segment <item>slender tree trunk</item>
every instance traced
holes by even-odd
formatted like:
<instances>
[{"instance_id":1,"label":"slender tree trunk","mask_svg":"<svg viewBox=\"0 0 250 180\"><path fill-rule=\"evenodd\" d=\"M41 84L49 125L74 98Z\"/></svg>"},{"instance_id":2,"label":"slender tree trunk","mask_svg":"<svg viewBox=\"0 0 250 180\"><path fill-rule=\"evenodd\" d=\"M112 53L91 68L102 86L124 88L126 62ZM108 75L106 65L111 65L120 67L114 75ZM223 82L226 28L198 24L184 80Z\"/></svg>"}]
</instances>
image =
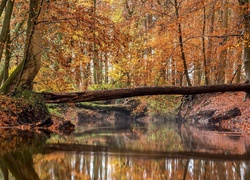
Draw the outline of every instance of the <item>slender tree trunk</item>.
<instances>
[{"instance_id":1,"label":"slender tree trunk","mask_svg":"<svg viewBox=\"0 0 250 180\"><path fill-rule=\"evenodd\" d=\"M9 65L11 57L10 42L11 44L10 39L10 32L9 30L7 37L6 43L5 56L4 67L2 73L0 77L0 86L6 81L9 76Z\"/></svg>"},{"instance_id":2,"label":"slender tree trunk","mask_svg":"<svg viewBox=\"0 0 250 180\"><path fill-rule=\"evenodd\" d=\"M11 41L10 43L10 32L9 30L7 37L6 44L5 53L5 57L4 66L2 71L0 75L0 88L3 84L7 79L9 75L9 64L11 56L10 45Z\"/></svg>"},{"instance_id":3,"label":"slender tree trunk","mask_svg":"<svg viewBox=\"0 0 250 180\"><path fill-rule=\"evenodd\" d=\"M183 41L182 32L181 23L179 21L179 7L177 1L178 0L174 0L174 4L175 10L176 18L178 22L177 21L178 31L179 41L181 53L182 63L183 61L184 72L187 82L188 86L192 86L188 72L188 69L185 55Z\"/></svg>"},{"instance_id":4,"label":"slender tree trunk","mask_svg":"<svg viewBox=\"0 0 250 180\"><path fill-rule=\"evenodd\" d=\"M207 49L206 66L208 68L206 73L205 80L205 84L207 85L211 84L211 71L208 69L211 69L212 52L213 47L213 43L212 38L208 38ZM209 34L213 34L214 30L215 13L215 3L213 3L211 7L210 16L209 20L210 18Z\"/></svg>"},{"instance_id":5,"label":"slender tree trunk","mask_svg":"<svg viewBox=\"0 0 250 180\"><path fill-rule=\"evenodd\" d=\"M102 70L101 67L101 62L99 56L99 54L96 41L96 32L95 21L94 19L93 30L93 76L94 84L100 84L101 82L101 73L102 75L101 70ZM96 8L97 4L96 0L93 0L93 10L94 18L97 18L95 17L96 15Z\"/></svg>"},{"instance_id":6,"label":"slender tree trunk","mask_svg":"<svg viewBox=\"0 0 250 180\"><path fill-rule=\"evenodd\" d=\"M203 62L204 68L205 84L207 85L209 84L209 80L208 69L206 55L206 48L205 39L204 35L205 37L206 21L206 7L204 3L203 12L203 20L202 35L202 46Z\"/></svg>"},{"instance_id":7,"label":"slender tree trunk","mask_svg":"<svg viewBox=\"0 0 250 180\"><path fill-rule=\"evenodd\" d=\"M194 86L199 85L200 85L201 81L201 64L199 60L193 62L194 66L194 71L193 84Z\"/></svg>"},{"instance_id":8,"label":"slender tree trunk","mask_svg":"<svg viewBox=\"0 0 250 180\"><path fill-rule=\"evenodd\" d=\"M105 83L108 83L109 81L109 70L108 63L109 65L108 60L108 56L106 52L104 54L104 60L105 64L104 62L105 70L105 71L104 75L105 73L104 78Z\"/></svg>"},{"instance_id":9,"label":"slender tree trunk","mask_svg":"<svg viewBox=\"0 0 250 180\"><path fill-rule=\"evenodd\" d=\"M236 71L237 71L236 74L236 84L240 83L241 77L241 70L242 66L240 65L238 65L238 67Z\"/></svg>"},{"instance_id":10,"label":"slender tree trunk","mask_svg":"<svg viewBox=\"0 0 250 180\"><path fill-rule=\"evenodd\" d=\"M174 87L176 84L176 63L173 57L171 57L171 82L173 83L171 83Z\"/></svg>"},{"instance_id":11,"label":"slender tree trunk","mask_svg":"<svg viewBox=\"0 0 250 180\"><path fill-rule=\"evenodd\" d=\"M2 1L0 5L0 18L2 14L8 0L2 0Z\"/></svg>"},{"instance_id":12,"label":"slender tree trunk","mask_svg":"<svg viewBox=\"0 0 250 180\"><path fill-rule=\"evenodd\" d=\"M227 60L227 49L225 49L221 51L219 58L219 64L218 73L217 84L224 84L226 79L225 80L226 76ZM223 11L222 20L222 26L225 30L225 34L227 33L228 23L228 16L229 12L228 5L228 0L222 0ZM228 39L226 36L223 40L222 45L225 45Z\"/></svg>"},{"instance_id":13,"label":"slender tree trunk","mask_svg":"<svg viewBox=\"0 0 250 180\"><path fill-rule=\"evenodd\" d=\"M9 0L7 4L6 11L3 23L2 30L0 36L0 60L1 62L3 51L4 51L5 43L7 39L8 33L9 31L11 18L13 9L14 1L10 0Z\"/></svg>"},{"instance_id":14,"label":"slender tree trunk","mask_svg":"<svg viewBox=\"0 0 250 180\"><path fill-rule=\"evenodd\" d=\"M244 63L246 78L246 83L250 83L250 17L249 4L249 0L239 0L239 3L242 7L242 15L244 22L244 35L243 39L244 45ZM250 91L248 91L247 96L248 98L250 95Z\"/></svg>"},{"instance_id":15,"label":"slender tree trunk","mask_svg":"<svg viewBox=\"0 0 250 180\"><path fill-rule=\"evenodd\" d=\"M24 53L24 57L22 61L19 65L5 82L3 86L1 87L0 92L6 94L14 91L18 88L23 88L32 89L32 86L33 80L38 72L40 68L40 62L42 54L42 30L38 28L36 23L37 23L38 16L43 13L44 13L45 9L45 7L43 7L43 0L30 0L29 13L28 23L26 33L26 39Z\"/></svg>"}]
</instances>

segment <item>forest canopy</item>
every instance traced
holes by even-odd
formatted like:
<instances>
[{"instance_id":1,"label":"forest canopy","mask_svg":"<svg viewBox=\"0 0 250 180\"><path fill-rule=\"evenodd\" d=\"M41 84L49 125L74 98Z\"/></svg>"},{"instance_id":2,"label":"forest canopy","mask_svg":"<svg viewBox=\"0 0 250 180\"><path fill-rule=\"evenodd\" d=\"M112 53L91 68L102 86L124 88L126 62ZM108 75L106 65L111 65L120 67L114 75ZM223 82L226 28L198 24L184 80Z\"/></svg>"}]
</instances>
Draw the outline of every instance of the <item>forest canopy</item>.
<instances>
[{"instance_id":1,"label":"forest canopy","mask_svg":"<svg viewBox=\"0 0 250 180\"><path fill-rule=\"evenodd\" d=\"M250 62L249 35L250 29L249 2L245 0L114 0L49 0L2 0L0 4L0 81L1 88L0 92L7 94L20 87L33 89L35 91L67 92L88 90L148 86L191 86L238 83L250 80Z\"/></svg>"}]
</instances>

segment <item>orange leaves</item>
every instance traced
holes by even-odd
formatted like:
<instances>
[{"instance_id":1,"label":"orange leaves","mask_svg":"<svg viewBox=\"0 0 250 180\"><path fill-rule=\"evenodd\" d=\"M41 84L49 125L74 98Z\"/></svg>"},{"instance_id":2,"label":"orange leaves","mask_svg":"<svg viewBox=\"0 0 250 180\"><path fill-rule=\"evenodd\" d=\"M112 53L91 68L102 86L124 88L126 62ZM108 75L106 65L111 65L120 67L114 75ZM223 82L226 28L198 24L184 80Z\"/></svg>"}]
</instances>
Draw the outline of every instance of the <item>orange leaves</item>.
<instances>
[{"instance_id":1,"label":"orange leaves","mask_svg":"<svg viewBox=\"0 0 250 180\"><path fill-rule=\"evenodd\" d=\"M220 72L224 71L224 83L230 83L236 71L241 64L242 40L239 35L242 28L239 12L238 2L230 1L225 5L219 1L208 0L204 1L176 0L176 4L169 1L144 1L128 0L124 1L116 0L94 1L90 0L86 1L80 0L66 1L50 1L45 16L41 16L38 20L38 27L44 30L43 43L43 65L36 79L36 90L67 91L86 89L93 84L107 83L116 86L136 86L174 84L172 85L186 84L186 73L190 76L192 83L201 84L205 82L205 76L209 77L210 83L217 83ZM29 2L16 1L11 26L11 55L10 70L17 66L23 57ZM228 13L227 23L223 16ZM186 67L182 64L185 55Z\"/></svg>"},{"instance_id":2,"label":"orange leaves","mask_svg":"<svg viewBox=\"0 0 250 180\"><path fill-rule=\"evenodd\" d=\"M100 1L96 3L90 1L54 1L50 2L46 17L39 22L46 31L44 38L45 45L43 55L43 66L36 80L38 84L36 86L37 90L70 91L81 89L86 89L94 83L108 83L125 86L133 86L165 84L185 84L185 68L183 64L183 54L185 55L187 66L187 71L192 81L201 84L205 82L204 78L205 68L212 83L217 83L218 72L225 71L225 82L229 83L240 62L240 56L242 49L239 37L231 37L230 34L237 34L239 26L238 9L234 1L226 4L230 11L228 21L228 27L224 27L221 18L225 7L218 2L208 0L204 1L177 1L178 17L173 4L168 1L142 1L130 0L126 1L112 0ZM220 53L227 50L226 65L222 64ZM180 49L180 34L183 42L183 53ZM182 31L179 33L179 24ZM16 6L19 11L21 6Z\"/></svg>"}]
</instances>

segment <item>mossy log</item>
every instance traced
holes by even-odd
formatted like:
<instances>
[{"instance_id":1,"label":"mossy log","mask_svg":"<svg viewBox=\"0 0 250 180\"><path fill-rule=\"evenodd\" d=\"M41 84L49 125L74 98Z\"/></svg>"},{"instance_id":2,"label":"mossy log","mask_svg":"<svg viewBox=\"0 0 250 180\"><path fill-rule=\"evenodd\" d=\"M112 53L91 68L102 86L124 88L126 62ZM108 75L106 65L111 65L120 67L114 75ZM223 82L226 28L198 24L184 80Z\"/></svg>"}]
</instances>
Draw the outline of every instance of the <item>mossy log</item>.
<instances>
[{"instance_id":1,"label":"mossy log","mask_svg":"<svg viewBox=\"0 0 250 180\"><path fill-rule=\"evenodd\" d=\"M89 109L91 110L108 111L116 111L131 112L133 110L133 106L129 105L119 104L99 104L87 102L82 102L80 103L76 103L76 107L79 108Z\"/></svg>"}]
</instances>

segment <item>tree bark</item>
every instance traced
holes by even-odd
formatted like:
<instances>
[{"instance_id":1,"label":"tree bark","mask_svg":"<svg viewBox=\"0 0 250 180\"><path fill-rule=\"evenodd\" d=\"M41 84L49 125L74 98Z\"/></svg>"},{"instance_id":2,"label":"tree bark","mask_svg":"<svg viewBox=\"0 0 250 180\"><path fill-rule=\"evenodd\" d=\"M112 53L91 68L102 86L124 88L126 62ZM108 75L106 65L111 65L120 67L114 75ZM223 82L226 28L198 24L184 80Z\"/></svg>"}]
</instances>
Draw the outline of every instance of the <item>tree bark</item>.
<instances>
[{"instance_id":1,"label":"tree bark","mask_svg":"<svg viewBox=\"0 0 250 180\"><path fill-rule=\"evenodd\" d=\"M9 0L7 4L6 11L4 19L2 28L0 36L0 61L1 63L2 55L4 50L4 46L7 39L10 26L10 23L13 10L14 2L14 0L13 1Z\"/></svg>"},{"instance_id":2,"label":"tree bark","mask_svg":"<svg viewBox=\"0 0 250 180\"><path fill-rule=\"evenodd\" d=\"M220 53L219 60L217 78L217 84L224 84L226 79L226 75L227 61L228 52L227 49L223 49ZM221 5L222 3L223 8L222 13L222 28L225 29L225 35L227 34L229 14L228 1L229 0L222 0ZM223 46L227 43L228 39L228 38L226 35L225 37L221 43L222 47Z\"/></svg>"},{"instance_id":3,"label":"tree bark","mask_svg":"<svg viewBox=\"0 0 250 180\"><path fill-rule=\"evenodd\" d=\"M4 67L0 76L0 86L2 86L5 81L6 81L9 76L9 68L11 56L11 49L10 42L11 44L10 36L10 32L9 30L6 41L5 56Z\"/></svg>"},{"instance_id":4,"label":"tree bark","mask_svg":"<svg viewBox=\"0 0 250 180\"><path fill-rule=\"evenodd\" d=\"M249 82L250 82L250 14L248 5L249 1L250 0L239 0L239 2L242 7L242 15L244 22L244 41L243 39L244 45L244 61L246 77L246 81Z\"/></svg>"},{"instance_id":5,"label":"tree bark","mask_svg":"<svg viewBox=\"0 0 250 180\"><path fill-rule=\"evenodd\" d=\"M206 18L207 20L206 13L206 8L205 3L203 3L204 7L203 8L203 20L202 35L202 48L203 60L204 70L205 80L205 84L208 85L208 80L209 82L208 78L209 74L208 76L208 69L206 55L206 50L205 35L205 31L207 22ZM200 82L199 83L200 85Z\"/></svg>"},{"instance_id":6,"label":"tree bark","mask_svg":"<svg viewBox=\"0 0 250 180\"><path fill-rule=\"evenodd\" d=\"M212 37L209 37L208 40L207 45L206 62L207 72L205 74L205 84L207 85L211 84L211 80L213 79L211 74L211 67L214 68L210 65L213 63L211 63L213 55L212 56L213 52L212 54L213 46L213 41ZM214 33L214 28L215 16L215 12L216 0L215 3L212 4L210 8L211 10L210 9L209 21L210 21L208 33L211 35ZM208 68L209 66L210 68Z\"/></svg>"},{"instance_id":7,"label":"tree bark","mask_svg":"<svg viewBox=\"0 0 250 180\"><path fill-rule=\"evenodd\" d=\"M182 32L181 23L179 21L180 18L179 13L179 6L177 2L177 0L174 0L175 13L177 21L178 31L179 41L181 53L181 58L183 63L184 73L186 78L187 84L188 86L192 86L190 78L188 72L188 68L185 54L184 49L183 36ZM182 82L181 83L182 85Z\"/></svg>"},{"instance_id":8,"label":"tree bark","mask_svg":"<svg viewBox=\"0 0 250 180\"><path fill-rule=\"evenodd\" d=\"M249 0L238 0L238 1L241 6L242 7L241 12L244 22L244 34L243 38L244 46L244 59L243 57L244 62L246 81L244 82L249 83L250 83L250 19L249 4ZM250 97L250 91L248 91L246 95L246 97Z\"/></svg>"},{"instance_id":9,"label":"tree bark","mask_svg":"<svg viewBox=\"0 0 250 180\"><path fill-rule=\"evenodd\" d=\"M42 95L45 103L65 103L86 102L104 100L123 98L139 96L158 95L171 95L169 94L178 95L190 95L207 93L224 92L241 91L250 92L250 84L234 84L232 85L220 85L200 86L186 87L168 86L146 87L129 88L109 90L86 91L81 92L65 93L49 93L43 92L38 94Z\"/></svg>"},{"instance_id":10,"label":"tree bark","mask_svg":"<svg viewBox=\"0 0 250 180\"><path fill-rule=\"evenodd\" d=\"M42 12L42 6L43 0L30 0L29 15L28 23L26 33L26 39L24 53L24 58L22 61L19 65L5 82L1 88L0 91L1 93L6 94L16 90L18 87L32 89L32 86L33 80L38 72L40 68L40 62L42 54L42 30L38 28L37 27L37 21L38 17Z\"/></svg>"},{"instance_id":11,"label":"tree bark","mask_svg":"<svg viewBox=\"0 0 250 180\"><path fill-rule=\"evenodd\" d=\"M0 5L0 18L2 14L6 5L8 0L2 0L1 4Z\"/></svg>"},{"instance_id":12,"label":"tree bark","mask_svg":"<svg viewBox=\"0 0 250 180\"><path fill-rule=\"evenodd\" d=\"M93 27L93 83L96 84L100 84L102 80L102 65L99 55L100 55L99 53L97 41L96 32L96 22L95 18L96 18L97 5L97 1L95 0L93 0L93 14L94 18Z\"/></svg>"}]
</instances>

